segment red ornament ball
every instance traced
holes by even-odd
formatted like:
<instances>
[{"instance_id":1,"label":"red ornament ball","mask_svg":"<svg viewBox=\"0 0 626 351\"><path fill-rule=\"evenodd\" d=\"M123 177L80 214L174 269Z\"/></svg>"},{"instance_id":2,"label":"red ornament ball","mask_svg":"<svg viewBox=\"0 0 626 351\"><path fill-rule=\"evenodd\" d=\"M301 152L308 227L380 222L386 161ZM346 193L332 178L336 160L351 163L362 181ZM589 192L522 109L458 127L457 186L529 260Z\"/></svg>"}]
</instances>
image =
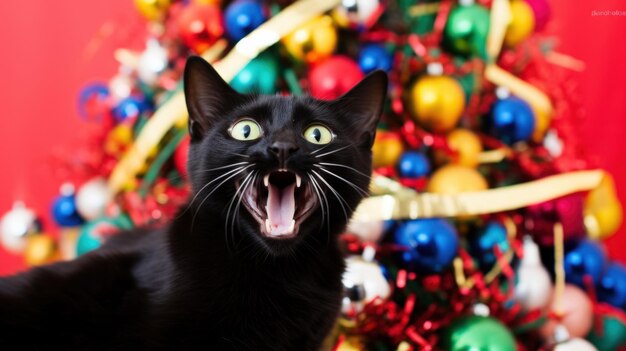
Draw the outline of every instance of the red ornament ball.
<instances>
[{"instance_id":1,"label":"red ornament ball","mask_svg":"<svg viewBox=\"0 0 626 351\"><path fill-rule=\"evenodd\" d=\"M177 22L180 36L185 45L197 53L201 54L214 44L219 39L223 36L225 31L222 14L219 7L215 5L202 4L198 3L191 3L183 8L178 18Z\"/></svg>"},{"instance_id":2,"label":"red ornament ball","mask_svg":"<svg viewBox=\"0 0 626 351\"><path fill-rule=\"evenodd\" d=\"M184 179L188 179L187 174L187 164L189 147L190 141L190 137L186 136L181 142L175 152L173 156L174 164L177 170L181 175Z\"/></svg>"},{"instance_id":3,"label":"red ornament ball","mask_svg":"<svg viewBox=\"0 0 626 351\"><path fill-rule=\"evenodd\" d=\"M330 100L334 99L344 94L357 84L363 77L363 73L356 62L347 56L334 56L323 62L313 67L309 73L310 91L312 96L319 99Z\"/></svg>"}]
</instances>

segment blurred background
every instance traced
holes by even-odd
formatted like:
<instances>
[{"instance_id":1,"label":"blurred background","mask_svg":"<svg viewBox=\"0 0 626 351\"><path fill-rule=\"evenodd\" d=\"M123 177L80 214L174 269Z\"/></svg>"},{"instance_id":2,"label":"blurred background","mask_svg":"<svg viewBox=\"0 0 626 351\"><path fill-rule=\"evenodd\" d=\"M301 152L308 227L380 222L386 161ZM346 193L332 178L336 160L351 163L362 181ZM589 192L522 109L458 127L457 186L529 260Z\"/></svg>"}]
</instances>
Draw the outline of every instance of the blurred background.
<instances>
[{"instance_id":1,"label":"blurred background","mask_svg":"<svg viewBox=\"0 0 626 351\"><path fill-rule=\"evenodd\" d=\"M50 221L50 201L58 192L59 179L55 176L51 166L55 157L71 157L72 146L85 141L80 139L91 125L80 119L76 110L78 92L88 82L105 81L115 74L118 65L113 56L114 49L121 47L141 49L145 44L144 22L130 0L91 1L73 0L52 1L44 0L0 1L0 41L3 53L0 57L2 76L0 87L2 114L0 124L0 214L8 211L15 200L21 200L43 217L44 224ZM546 30L558 39L557 51L577 58L587 63L584 72L574 74L573 84L579 84L586 117L580 128L580 140L590 158L591 164L608 171L614 175L622 204L626 202L626 166L623 155L626 148L626 30L626 16L592 16L592 11L613 10L626 11L624 0L597 0L577 3L574 7L571 0L552 0L553 14L552 21ZM626 262L626 231L623 227L608 243L609 256ZM0 249L0 276L24 268L21 257L11 255Z\"/></svg>"}]
</instances>

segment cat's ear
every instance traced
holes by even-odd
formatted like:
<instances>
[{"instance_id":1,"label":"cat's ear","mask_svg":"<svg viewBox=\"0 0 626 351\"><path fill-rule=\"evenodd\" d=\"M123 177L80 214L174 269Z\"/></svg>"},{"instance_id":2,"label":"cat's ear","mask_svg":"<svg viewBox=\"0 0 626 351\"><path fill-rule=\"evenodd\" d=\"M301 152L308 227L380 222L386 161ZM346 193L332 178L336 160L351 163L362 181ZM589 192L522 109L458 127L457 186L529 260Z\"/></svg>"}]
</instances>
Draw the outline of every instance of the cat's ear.
<instances>
[{"instance_id":1,"label":"cat's ear","mask_svg":"<svg viewBox=\"0 0 626 351\"><path fill-rule=\"evenodd\" d=\"M355 130L361 131L361 135L365 140L370 148L373 143L377 125L381 114L387 93L388 85L388 78L384 71L378 70L371 73L349 91L334 101L334 105L346 115L350 116L351 122Z\"/></svg>"},{"instance_id":2,"label":"cat's ear","mask_svg":"<svg viewBox=\"0 0 626 351\"><path fill-rule=\"evenodd\" d=\"M230 109L240 101L241 96L226 83L209 63L199 56L191 56L187 60L184 72L184 90L186 103L189 116L189 131L192 141L196 141L202 138L205 134L214 124L221 117Z\"/></svg>"}]
</instances>

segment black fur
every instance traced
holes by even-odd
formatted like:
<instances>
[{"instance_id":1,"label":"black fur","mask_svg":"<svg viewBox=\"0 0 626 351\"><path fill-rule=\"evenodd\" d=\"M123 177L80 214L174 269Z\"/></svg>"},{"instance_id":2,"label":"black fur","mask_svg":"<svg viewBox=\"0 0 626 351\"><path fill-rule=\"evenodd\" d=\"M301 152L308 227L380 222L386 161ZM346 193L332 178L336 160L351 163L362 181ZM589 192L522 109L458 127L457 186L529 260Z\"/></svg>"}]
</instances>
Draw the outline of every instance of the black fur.
<instances>
[{"instance_id":1,"label":"black fur","mask_svg":"<svg viewBox=\"0 0 626 351\"><path fill-rule=\"evenodd\" d=\"M53 264L0 280L0 343L3 349L39 350L92 350L191 349L222 350L318 350L333 325L339 310L342 293L341 277L344 265L336 239L363 195L339 178L319 169L320 162L344 165L352 168L326 165L327 170L354 183L356 187L367 191L369 181L364 175L371 171L371 145L386 90L386 76L380 72L372 74L343 97L333 101L321 101L306 97L239 95L228 86L206 62L198 57L189 58L185 73L185 87L192 138L188 168L195 197L166 228L155 230L142 229L115 236L100 249L72 261ZM316 200L310 215L297 226L295 237L277 239L262 235L259 225L245 206L229 206L246 176L254 172L259 175L252 186L262 187L261 175L285 167L301 176L305 188L312 185L306 174L316 171L327 184L317 177L324 194L312 193ZM263 137L254 141L238 141L229 136L228 129L241 117L254 118L263 130ZM337 135L327 146L314 145L301 137L305 128L314 122L324 124ZM211 169L232 165L247 161L251 166L232 178L224 177L206 187L209 182L235 168ZM320 195L329 201L326 219L322 217L323 201ZM342 205L328 186L333 186L345 201Z\"/></svg>"}]
</instances>

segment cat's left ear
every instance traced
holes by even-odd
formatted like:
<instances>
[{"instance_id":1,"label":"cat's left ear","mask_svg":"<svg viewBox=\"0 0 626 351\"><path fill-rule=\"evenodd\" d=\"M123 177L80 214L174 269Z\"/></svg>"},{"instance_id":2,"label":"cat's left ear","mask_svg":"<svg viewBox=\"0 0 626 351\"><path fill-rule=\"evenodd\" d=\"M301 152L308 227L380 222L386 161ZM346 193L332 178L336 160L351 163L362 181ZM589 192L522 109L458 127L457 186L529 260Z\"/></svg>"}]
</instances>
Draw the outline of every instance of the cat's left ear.
<instances>
[{"instance_id":1,"label":"cat's left ear","mask_svg":"<svg viewBox=\"0 0 626 351\"><path fill-rule=\"evenodd\" d=\"M197 56L190 56L187 61L184 72L184 88L186 103L189 115L189 130L192 141L199 141L205 134L215 123L220 118L237 104L240 103L241 96L226 83L212 66L202 58Z\"/></svg>"},{"instance_id":2,"label":"cat's left ear","mask_svg":"<svg viewBox=\"0 0 626 351\"><path fill-rule=\"evenodd\" d=\"M341 110L343 115L348 115L355 130L359 130L362 137L366 138L369 148L373 143L376 129L383 107L387 93L388 83L388 79L386 73L380 69L371 73L349 91L337 99L333 102L337 109Z\"/></svg>"}]
</instances>

